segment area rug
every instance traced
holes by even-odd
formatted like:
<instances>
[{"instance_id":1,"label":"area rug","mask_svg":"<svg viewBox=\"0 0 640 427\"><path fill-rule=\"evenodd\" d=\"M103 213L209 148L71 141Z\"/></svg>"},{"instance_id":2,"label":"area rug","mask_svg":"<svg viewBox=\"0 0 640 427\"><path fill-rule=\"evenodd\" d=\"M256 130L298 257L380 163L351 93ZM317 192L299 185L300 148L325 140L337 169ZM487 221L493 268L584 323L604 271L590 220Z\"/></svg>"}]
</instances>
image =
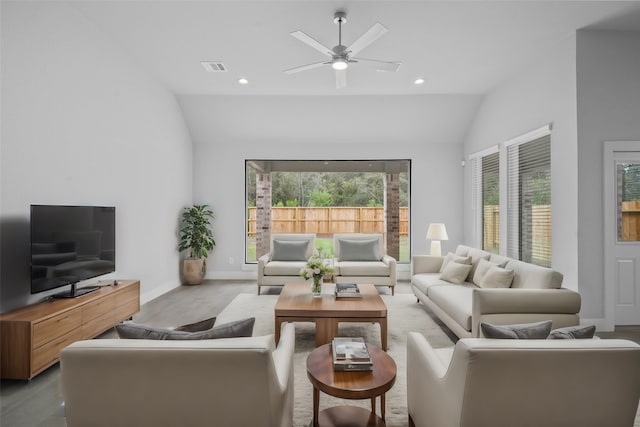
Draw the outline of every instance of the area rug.
<instances>
[{"instance_id":1,"label":"area rug","mask_svg":"<svg viewBox=\"0 0 640 427\"><path fill-rule=\"evenodd\" d=\"M415 331L424 335L435 348L454 346L453 342L422 305L417 303L415 296L408 294L397 294L393 296L381 295L388 309L388 352L397 364L397 376L395 384L386 396L386 417L387 427L408 426L406 394L406 339L408 331ZM294 426L298 427L309 426L312 418L312 386L306 375L306 357L313 350L315 341L315 326L311 323L296 323L296 343L294 361ZM278 295L270 295L240 294L218 315L217 324L246 317L256 317L254 336L274 333L274 308ZM340 336L364 336L367 342L380 346L380 330L378 324L366 323L342 323L339 330ZM342 400L320 393L320 409L345 404L370 408L370 400Z\"/></svg>"}]
</instances>

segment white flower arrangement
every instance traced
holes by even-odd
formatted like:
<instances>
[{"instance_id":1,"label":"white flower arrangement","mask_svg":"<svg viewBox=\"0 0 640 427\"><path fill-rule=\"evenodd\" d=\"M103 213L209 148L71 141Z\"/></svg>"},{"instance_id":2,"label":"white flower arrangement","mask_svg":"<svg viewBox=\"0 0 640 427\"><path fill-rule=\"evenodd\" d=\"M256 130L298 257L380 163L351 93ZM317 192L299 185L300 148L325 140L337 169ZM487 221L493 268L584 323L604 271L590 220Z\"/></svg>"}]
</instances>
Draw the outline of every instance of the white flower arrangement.
<instances>
[{"instance_id":1,"label":"white flower arrangement","mask_svg":"<svg viewBox=\"0 0 640 427\"><path fill-rule=\"evenodd\" d=\"M332 274L334 270L324 263L323 259L316 257L312 257L307 260L306 266L300 270L300 276L307 280L313 278L315 282L319 280L323 277L328 274Z\"/></svg>"}]
</instances>

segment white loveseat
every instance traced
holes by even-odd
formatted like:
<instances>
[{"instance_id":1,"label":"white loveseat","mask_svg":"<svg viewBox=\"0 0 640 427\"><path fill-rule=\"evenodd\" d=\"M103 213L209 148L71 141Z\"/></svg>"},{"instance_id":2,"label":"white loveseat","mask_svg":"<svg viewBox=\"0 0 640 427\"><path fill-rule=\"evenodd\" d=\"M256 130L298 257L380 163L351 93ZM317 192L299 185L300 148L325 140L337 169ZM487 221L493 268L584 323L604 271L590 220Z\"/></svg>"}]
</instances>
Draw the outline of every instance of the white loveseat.
<instances>
[{"instance_id":1,"label":"white loveseat","mask_svg":"<svg viewBox=\"0 0 640 427\"><path fill-rule=\"evenodd\" d=\"M306 260L313 255L317 255L317 251L315 248L315 234L273 234L271 237L270 248L270 252L262 256L258 259L257 281L258 289L258 295L260 295L262 286L280 286L290 282L306 281L300 275L300 270L306 265Z\"/></svg>"},{"instance_id":2,"label":"white loveseat","mask_svg":"<svg viewBox=\"0 0 640 427\"><path fill-rule=\"evenodd\" d=\"M461 284L455 284L441 279L441 270L446 257L453 258L448 254L444 256L416 255L412 260L411 284L413 292L419 300L431 309L450 330L460 338L483 336L480 327L481 322L497 324L516 324L551 320L553 329L578 325L581 300L579 293L561 287L563 276L557 271L484 251L464 245L458 245L455 254L460 257L467 257L471 263L471 270ZM502 273L501 265L507 271L512 271L512 280L508 283L484 283L484 287L479 286L478 279L474 280L475 273L482 260L483 268L493 267L498 276Z\"/></svg>"},{"instance_id":3,"label":"white loveseat","mask_svg":"<svg viewBox=\"0 0 640 427\"><path fill-rule=\"evenodd\" d=\"M393 296L395 290L397 263L396 259L386 254L383 234L348 233L350 234L334 234L334 278L336 283L367 283L379 286L390 287Z\"/></svg>"},{"instance_id":4,"label":"white loveseat","mask_svg":"<svg viewBox=\"0 0 640 427\"><path fill-rule=\"evenodd\" d=\"M632 341L604 339L577 339L531 340L467 338L458 340L454 348L433 349L422 334L409 332L407 342L407 400L410 427L502 427L525 426L568 427L633 426L640 397L640 346Z\"/></svg>"},{"instance_id":5,"label":"white loveseat","mask_svg":"<svg viewBox=\"0 0 640 427\"><path fill-rule=\"evenodd\" d=\"M226 338L211 340L157 340L101 339L75 342L61 352L61 383L67 427L105 426L121 426L151 427L166 426L291 426L293 422L293 364L295 333L293 323L284 324L279 343L275 348L273 335L241 338Z\"/></svg>"}]
</instances>

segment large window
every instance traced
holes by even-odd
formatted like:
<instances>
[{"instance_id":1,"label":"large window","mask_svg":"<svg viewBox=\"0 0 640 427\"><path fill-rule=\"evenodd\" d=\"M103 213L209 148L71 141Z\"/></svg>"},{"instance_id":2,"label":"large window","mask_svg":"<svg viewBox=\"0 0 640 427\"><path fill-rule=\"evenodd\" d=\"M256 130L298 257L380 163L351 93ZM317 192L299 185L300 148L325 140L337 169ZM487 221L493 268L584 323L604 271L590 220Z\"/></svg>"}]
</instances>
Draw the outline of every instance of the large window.
<instances>
[{"instance_id":1,"label":"large window","mask_svg":"<svg viewBox=\"0 0 640 427\"><path fill-rule=\"evenodd\" d=\"M508 184L507 229L507 255L528 262L547 267L551 267L551 180L550 129L545 128L524 136L506 144L507 148L507 180Z\"/></svg>"},{"instance_id":2,"label":"large window","mask_svg":"<svg viewBox=\"0 0 640 427\"><path fill-rule=\"evenodd\" d=\"M254 263L261 252L259 233L266 231L270 233L316 233L316 247L323 258L331 258L333 254L333 234L338 233L384 233L388 253L394 257L394 251L399 262L410 262L409 195L410 160L334 160L330 161L266 160L247 160L245 165L246 181L247 228L246 239L246 263Z\"/></svg>"}]
</instances>

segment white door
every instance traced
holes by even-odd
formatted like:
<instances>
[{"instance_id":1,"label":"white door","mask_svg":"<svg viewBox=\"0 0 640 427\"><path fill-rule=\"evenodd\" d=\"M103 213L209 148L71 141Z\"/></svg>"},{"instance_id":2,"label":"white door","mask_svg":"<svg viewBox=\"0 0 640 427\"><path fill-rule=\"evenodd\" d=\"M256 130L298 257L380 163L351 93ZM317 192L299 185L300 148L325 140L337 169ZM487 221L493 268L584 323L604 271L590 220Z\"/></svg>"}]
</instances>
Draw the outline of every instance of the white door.
<instances>
[{"instance_id":1,"label":"white door","mask_svg":"<svg viewBox=\"0 0 640 427\"><path fill-rule=\"evenodd\" d=\"M613 320L615 325L640 325L640 142L606 142L604 153L605 163L604 167L605 227L605 283L606 305L610 314L608 321Z\"/></svg>"}]
</instances>

